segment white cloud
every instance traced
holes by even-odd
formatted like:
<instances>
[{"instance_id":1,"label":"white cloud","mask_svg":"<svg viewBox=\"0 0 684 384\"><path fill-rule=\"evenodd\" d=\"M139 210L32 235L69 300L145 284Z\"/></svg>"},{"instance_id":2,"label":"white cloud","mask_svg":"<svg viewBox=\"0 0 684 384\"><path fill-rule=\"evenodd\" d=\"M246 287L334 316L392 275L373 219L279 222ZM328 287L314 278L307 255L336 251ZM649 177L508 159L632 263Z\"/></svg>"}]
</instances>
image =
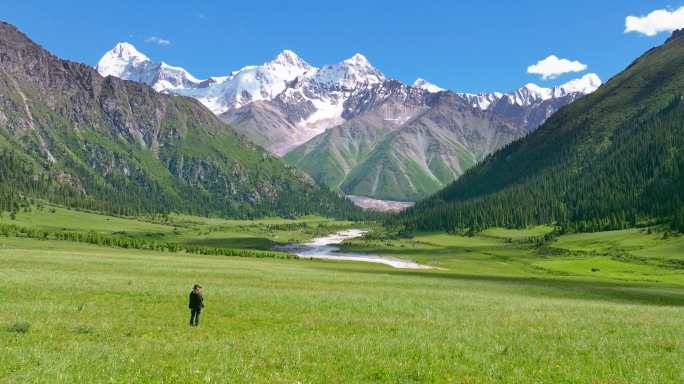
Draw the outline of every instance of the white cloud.
<instances>
[{"instance_id":1,"label":"white cloud","mask_svg":"<svg viewBox=\"0 0 684 384\"><path fill-rule=\"evenodd\" d=\"M527 72L530 74L536 74L541 75L544 80L549 79L553 79L563 74L573 72L581 72L587 69L588 66L578 61L571 61L567 59L559 59L556 55L551 55L546 58L537 62L537 63L528 67Z\"/></svg>"},{"instance_id":2,"label":"white cloud","mask_svg":"<svg viewBox=\"0 0 684 384\"><path fill-rule=\"evenodd\" d=\"M671 32L677 29L684 27L684 6L676 10L672 11L664 9L656 10L643 17L630 16L626 17L625 26L625 33L633 32L637 32L647 36L654 36L659 33L664 32Z\"/></svg>"},{"instance_id":3,"label":"white cloud","mask_svg":"<svg viewBox=\"0 0 684 384\"><path fill-rule=\"evenodd\" d=\"M152 43L160 45L170 45L171 43L171 41L170 40L155 36L151 36L147 38L146 37L145 42L150 43Z\"/></svg>"}]
</instances>

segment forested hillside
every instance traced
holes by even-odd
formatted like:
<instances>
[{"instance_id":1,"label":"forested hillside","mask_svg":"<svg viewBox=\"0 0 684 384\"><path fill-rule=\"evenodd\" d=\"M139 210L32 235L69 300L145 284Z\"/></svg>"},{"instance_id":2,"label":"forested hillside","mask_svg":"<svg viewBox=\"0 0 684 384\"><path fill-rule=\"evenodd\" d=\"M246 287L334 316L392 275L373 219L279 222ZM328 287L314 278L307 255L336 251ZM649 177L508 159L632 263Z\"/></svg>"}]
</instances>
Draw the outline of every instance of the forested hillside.
<instances>
[{"instance_id":1,"label":"forested hillside","mask_svg":"<svg viewBox=\"0 0 684 384\"><path fill-rule=\"evenodd\" d=\"M509 145L491 156L448 187L393 220L411 229L479 230L490 226L508 226L521 227L536 224L556 223L569 230L588 231L632 226L643 221L667 222L684 231L684 104L684 38L676 31L665 44L649 51L595 92L560 110L534 133Z\"/></svg>"}]
</instances>

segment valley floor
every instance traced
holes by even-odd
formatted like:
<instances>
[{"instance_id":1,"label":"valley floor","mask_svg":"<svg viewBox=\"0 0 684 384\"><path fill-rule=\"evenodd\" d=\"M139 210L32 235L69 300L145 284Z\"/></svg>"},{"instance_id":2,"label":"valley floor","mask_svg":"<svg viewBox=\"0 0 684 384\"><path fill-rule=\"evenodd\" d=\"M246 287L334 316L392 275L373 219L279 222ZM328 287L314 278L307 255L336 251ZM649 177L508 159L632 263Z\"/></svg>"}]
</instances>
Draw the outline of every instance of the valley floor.
<instances>
[{"instance_id":1,"label":"valley floor","mask_svg":"<svg viewBox=\"0 0 684 384\"><path fill-rule=\"evenodd\" d=\"M416 382L527 383L531 382L676 383L684 381L681 362L684 358L684 274L678 260L684 259L684 238L635 230L564 236L538 247L526 241L549 230L542 227L521 231L494 229L470 238L444 234L423 234L404 240L352 240L344 249L412 259L438 268L431 270L400 270L377 264L315 260L229 257L102 247L84 243L16 237L0 237L0 295L4 303L0 318L0 382L130 382L246 382ZM87 214L58 208L52 213L47 209L1 218L0 223L77 231L87 228L114 236L158 237L181 244L196 243L267 250L276 242L299 242L353 225L319 218L291 221L277 219L248 222L178 217L165 224ZM187 294L195 281L205 286L206 305L199 328L188 328Z\"/></svg>"}]
</instances>

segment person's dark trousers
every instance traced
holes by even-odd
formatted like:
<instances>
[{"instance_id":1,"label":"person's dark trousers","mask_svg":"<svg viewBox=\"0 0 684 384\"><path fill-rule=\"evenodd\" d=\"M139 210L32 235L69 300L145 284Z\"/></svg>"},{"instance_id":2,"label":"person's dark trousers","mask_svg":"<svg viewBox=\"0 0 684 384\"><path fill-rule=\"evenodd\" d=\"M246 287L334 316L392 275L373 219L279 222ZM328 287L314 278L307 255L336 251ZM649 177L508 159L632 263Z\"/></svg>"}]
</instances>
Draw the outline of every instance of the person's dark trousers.
<instances>
[{"instance_id":1,"label":"person's dark trousers","mask_svg":"<svg viewBox=\"0 0 684 384\"><path fill-rule=\"evenodd\" d=\"M194 326L198 326L200 317L201 310L197 309L191 309L191 312L190 325Z\"/></svg>"}]
</instances>

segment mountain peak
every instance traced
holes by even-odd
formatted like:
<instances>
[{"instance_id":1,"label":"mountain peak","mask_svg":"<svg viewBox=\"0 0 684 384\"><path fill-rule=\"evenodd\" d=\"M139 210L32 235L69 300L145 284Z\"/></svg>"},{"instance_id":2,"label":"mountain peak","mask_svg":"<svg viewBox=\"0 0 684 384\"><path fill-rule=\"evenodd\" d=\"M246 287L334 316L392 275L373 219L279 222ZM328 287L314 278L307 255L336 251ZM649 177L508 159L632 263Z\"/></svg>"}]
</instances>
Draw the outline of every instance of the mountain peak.
<instances>
[{"instance_id":1,"label":"mountain peak","mask_svg":"<svg viewBox=\"0 0 684 384\"><path fill-rule=\"evenodd\" d=\"M549 88L545 88L533 83L527 83L522 87L517 90L509 96L514 103L522 106L529 105L534 102L546 100L552 98L552 90Z\"/></svg>"},{"instance_id":2,"label":"mountain peak","mask_svg":"<svg viewBox=\"0 0 684 384\"><path fill-rule=\"evenodd\" d=\"M294 58L298 59L299 57L294 51L287 49L282 50L277 56L278 57Z\"/></svg>"},{"instance_id":3,"label":"mountain peak","mask_svg":"<svg viewBox=\"0 0 684 384\"><path fill-rule=\"evenodd\" d=\"M367 58L363 55L359 53L355 53L351 58L344 60L345 65L346 64L362 66L370 66L370 63Z\"/></svg>"},{"instance_id":4,"label":"mountain peak","mask_svg":"<svg viewBox=\"0 0 684 384\"><path fill-rule=\"evenodd\" d=\"M131 68L145 65L151 62L149 58L140 52L131 44L127 42L120 42L116 44L114 48L104 54L98 63L96 69L101 75L106 77L111 75L116 77L125 78L126 73L131 70Z\"/></svg>"},{"instance_id":5,"label":"mountain peak","mask_svg":"<svg viewBox=\"0 0 684 384\"><path fill-rule=\"evenodd\" d=\"M373 84L380 83L385 80L384 75L374 67L370 63L363 54L357 53L351 57L338 64L326 65L315 73L315 78L318 83L339 86L346 89L353 89L362 84Z\"/></svg>"},{"instance_id":6,"label":"mountain peak","mask_svg":"<svg viewBox=\"0 0 684 384\"><path fill-rule=\"evenodd\" d=\"M595 73L590 73L583 75L580 79L587 81L596 82L602 82L599 76Z\"/></svg>"},{"instance_id":7,"label":"mountain peak","mask_svg":"<svg viewBox=\"0 0 684 384\"><path fill-rule=\"evenodd\" d=\"M278 54L274 59L266 63L265 65L270 66L281 66L288 67L307 68L307 69L312 67L294 52L288 49L285 49Z\"/></svg>"},{"instance_id":8,"label":"mountain peak","mask_svg":"<svg viewBox=\"0 0 684 384\"><path fill-rule=\"evenodd\" d=\"M149 61L150 59L145 55L138 51L134 45L130 43L126 42L120 42L115 45L115 47L108 52L120 59L127 59L135 61Z\"/></svg>"},{"instance_id":9,"label":"mountain peak","mask_svg":"<svg viewBox=\"0 0 684 384\"><path fill-rule=\"evenodd\" d=\"M536 93L542 92L548 88L544 88L534 83L528 83L521 87L521 89L525 89Z\"/></svg>"},{"instance_id":10,"label":"mountain peak","mask_svg":"<svg viewBox=\"0 0 684 384\"><path fill-rule=\"evenodd\" d=\"M598 75L594 73L590 73L579 78L569 81L566 83L553 88L553 94L557 97L572 93L577 93L588 94L593 92L601 86L602 82Z\"/></svg>"},{"instance_id":11,"label":"mountain peak","mask_svg":"<svg viewBox=\"0 0 684 384\"><path fill-rule=\"evenodd\" d=\"M684 36L684 28L680 29L678 29L673 31L671 36L666 40L666 44L683 36Z\"/></svg>"},{"instance_id":12,"label":"mountain peak","mask_svg":"<svg viewBox=\"0 0 684 384\"><path fill-rule=\"evenodd\" d=\"M445 89L438 86L429 82L422 78L417 78L412 85L412 87L419 88L427 91L431 93L436 93L440 92L445 91Z\"/></svg>"},{"instance_id":13,"label":"mountain peak","mask_svg":"<svg viewBox=\"0 0 684 384\"><path fill-rule=\"evenodd\" d=\"M575 93L579 93L585 95L593 92L601 86L602 82L598 75L594 73L589 73L579 78L571 80L561 85L550 88L545 88L533 83L528 83L516 91L514 97L515 101L520 105L524 105L532 101L547 100L552 98L561 97Z\"/></svg>"},{"instance_id":14,"label":"mountain peak","mask_svg":"<svg viewBox=\"0 0 684 384\"><path fill-rule=\"evenodd\" d=\"M120 42L112 49L104 54L95 69L103 76L112 76L127 80L135 81L144 83L150 86L158 92L167 91L171 89L186 87L192 87L201 82L189 73L183 68L170 65L164 62L155 63L146 56L140 52L131 44L127 42Z\"/></svg>"}]
</instances>

